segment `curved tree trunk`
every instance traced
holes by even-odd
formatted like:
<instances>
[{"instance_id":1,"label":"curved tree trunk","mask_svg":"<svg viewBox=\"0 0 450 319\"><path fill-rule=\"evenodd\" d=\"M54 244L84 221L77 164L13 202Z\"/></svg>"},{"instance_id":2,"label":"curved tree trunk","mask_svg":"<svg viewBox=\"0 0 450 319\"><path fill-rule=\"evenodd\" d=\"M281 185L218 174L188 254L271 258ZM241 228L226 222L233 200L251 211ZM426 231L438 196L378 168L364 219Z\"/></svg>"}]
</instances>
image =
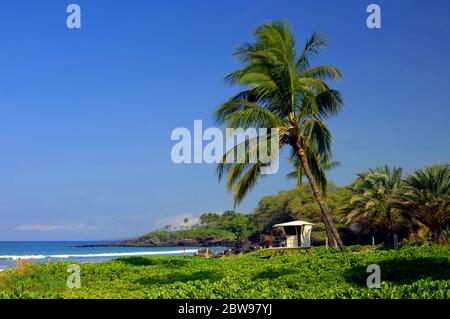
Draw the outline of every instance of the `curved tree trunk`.
<instances>
[{"instance_id":1,"label":"curved tree trunk","mask_svg":"<svg viewBox=\"0 0 450 319\"><path fill-rule=\"evenodd\" d=\"M330 227L327 222L326 223L324 219L324 224L325 228L326 236L328 240L328 244L330 247L334 247L335 246L334 237Z\"/></svg>"},{"instance_id":2,"label":"curved tree trunk","mask_svg":"<svg viewBox=\"0 0 450 319\"><path fill-rule=\"evenodd\" d=\"M441 245L446 243L446 239L444 235L444 233L440 224L439 226L435 227L435 240L436 244Z\"/></svg>"},{"instance_id":3,"label":"curved tree trunk","mask_svg":"<svg viewBox=\"0 0 450 319\"><path fill-rule=\"evenodd\" d=\"M304 150L301 145L297 145L298 150L298 154L302 162L302 166L311 186L312 191L319 204L323 218L324 218L325 226L328 224L330 230L333 236L336 240L338 246L343 253L347 251L340 237L336 227L333 220L331 216L328 208L320 192L316 182L312 173L309 166L305 151Z\"/></svg>"}]
</instances>

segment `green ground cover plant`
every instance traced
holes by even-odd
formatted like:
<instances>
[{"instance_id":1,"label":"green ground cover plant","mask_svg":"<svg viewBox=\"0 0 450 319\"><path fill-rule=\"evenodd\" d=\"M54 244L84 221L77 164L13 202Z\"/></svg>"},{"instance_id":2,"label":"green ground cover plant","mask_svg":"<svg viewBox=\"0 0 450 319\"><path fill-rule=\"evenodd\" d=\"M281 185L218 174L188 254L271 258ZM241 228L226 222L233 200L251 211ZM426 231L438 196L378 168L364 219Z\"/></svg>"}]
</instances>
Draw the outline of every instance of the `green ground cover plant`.
<instances>
[{"instance_id":1,"label":"green ground cover plant","mask_svg":"<svg viewBox=\"0 0 450 319\"><path fill-rule=\"evenodd\" d=\"M14 269L0 273L0 298L390 298L450 298L450 246L431 245L418 247L405 247L398 251L369 248L364 246L349 247L350 252L346 254L339 253L336 249L326 250L322 247L270 258L259 258L256 253L238 256L205 259L200 257L136 257L122 258L102 263L90 263L80 264L82 285L80 289L68 289L66 285L68 263L61 262L44 264L32 264L25 272L18 274ZM369 264L378 264L381 268L381 289L368 289L366 283L367 274L366 269ZM270 254L269 250L260 253Z\"/></svg>"}]
</instances>

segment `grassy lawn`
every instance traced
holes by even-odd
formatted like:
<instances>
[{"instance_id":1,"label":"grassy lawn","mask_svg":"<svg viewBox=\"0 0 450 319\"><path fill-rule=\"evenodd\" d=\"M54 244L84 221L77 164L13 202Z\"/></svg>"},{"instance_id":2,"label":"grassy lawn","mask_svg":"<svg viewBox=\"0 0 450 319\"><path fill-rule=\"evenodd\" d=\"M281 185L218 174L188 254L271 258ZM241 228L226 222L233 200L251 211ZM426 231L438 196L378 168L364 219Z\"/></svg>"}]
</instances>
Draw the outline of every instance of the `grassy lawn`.
<instances>
[{"instance_id":1,"label":"grassy lawn","mask_svg":"<svg viewBox=\"0 0 450 319\"><path fill-rule=\"evenodd\" d=\"M352 247L352 252L344 254L321 248L313 248L306 253L279 256L268 259L258 258L254 254L240 256L209 259L198 257L137 257L123 258L103 263L89 264L81 264L81 289L70 289L66 288L67 263L33 264L19 274L14 269L0 273L0 298L450 298L450 245L403 248L399 251L368 251L364 248ZM366 288L366 267L370 264L378 264L381 268L381 288L377 289Z\"/></svg>"}]
</instances>

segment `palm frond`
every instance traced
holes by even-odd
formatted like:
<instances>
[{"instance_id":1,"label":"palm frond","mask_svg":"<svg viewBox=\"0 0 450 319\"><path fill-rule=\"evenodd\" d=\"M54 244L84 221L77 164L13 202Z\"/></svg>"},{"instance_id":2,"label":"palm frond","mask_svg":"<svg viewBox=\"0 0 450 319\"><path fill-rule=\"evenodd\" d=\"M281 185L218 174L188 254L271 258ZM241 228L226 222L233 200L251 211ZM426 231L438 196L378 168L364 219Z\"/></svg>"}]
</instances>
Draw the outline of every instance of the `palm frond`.
<instances>
[{"instance_id":1,"label":"palm frond","mask_svg":"<svg viewBox=\"0 0 450 319\"><path fill-rule=\"evenodd\" d=\"M332 137L330 132L323 121L319 120L306 120L303 124L301 128L301 136L303 136L306 144L311 146L312 153L317 153L324 157L328 157L331 152Z\"/></svg>"},{"instance_id":2,"label":"palm frond","mask_svg":"<svg viewBox=\"0 0 450 319\"><path fill-rule=\"evenodd\" d=\"M261 175L261 168L263 165L259 162L252 165L242 176L237 182L233 192L234 196L234 206L236 207L242 200L245 196L255 185L258 179Z\"/></svg>"},{"instance_id":3,"label":"palm frond","mask_svg":"<svg viewBox=\"0 0 450 319\"><path fill-rule=\"evenodd\" d=\"M320 50L324 49L324 48L328 47L329 41L329 37L324 34L320 33L314 33L306 42L303 51L298 60L296 64L297 69L300 73L310 67L310 63L311 59L317 57L319 54Z\"/></svg>"},{"instance_id":4,"label":"palm frond","mask_svg":"<svg viewBox=\"0 0 450 319\"><path fill-rule=\"evenodd\" d=\"M299 77L304 78L311 78L319 80L338 80L342 78L342 74L340 70L336 67L332 65L321 65L319 66L315 66L303 71L299 74Z\"/></svg>"}]
</instances>

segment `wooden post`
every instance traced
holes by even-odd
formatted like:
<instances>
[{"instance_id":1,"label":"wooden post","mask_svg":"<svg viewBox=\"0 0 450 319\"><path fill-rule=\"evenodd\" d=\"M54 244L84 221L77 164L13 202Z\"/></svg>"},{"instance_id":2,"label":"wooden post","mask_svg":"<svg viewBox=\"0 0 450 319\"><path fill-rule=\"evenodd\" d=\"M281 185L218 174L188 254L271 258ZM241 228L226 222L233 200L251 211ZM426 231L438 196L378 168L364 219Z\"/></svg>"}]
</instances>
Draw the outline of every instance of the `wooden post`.
<instances>
[{"instance_id":1,"label":"wooden post","mask_svg":"<svg viewBox=\"0 0 450 319\"><path fill-rule=\"evenodd\" d=\"M327 250L328 248L329 245L328 244L328 238L325 238L325 245Z\"/></svg>"},{"instance_id":2,"label":"wooden post","mask_svg":"<svg viewBox=\"0 0 450 319\"><path fill-rule=\"evenodd\" d=\"M398 238L397 234L394 234L394 249L397 250L399 249L398 244Z\"/></svg>"}]
</instances>

